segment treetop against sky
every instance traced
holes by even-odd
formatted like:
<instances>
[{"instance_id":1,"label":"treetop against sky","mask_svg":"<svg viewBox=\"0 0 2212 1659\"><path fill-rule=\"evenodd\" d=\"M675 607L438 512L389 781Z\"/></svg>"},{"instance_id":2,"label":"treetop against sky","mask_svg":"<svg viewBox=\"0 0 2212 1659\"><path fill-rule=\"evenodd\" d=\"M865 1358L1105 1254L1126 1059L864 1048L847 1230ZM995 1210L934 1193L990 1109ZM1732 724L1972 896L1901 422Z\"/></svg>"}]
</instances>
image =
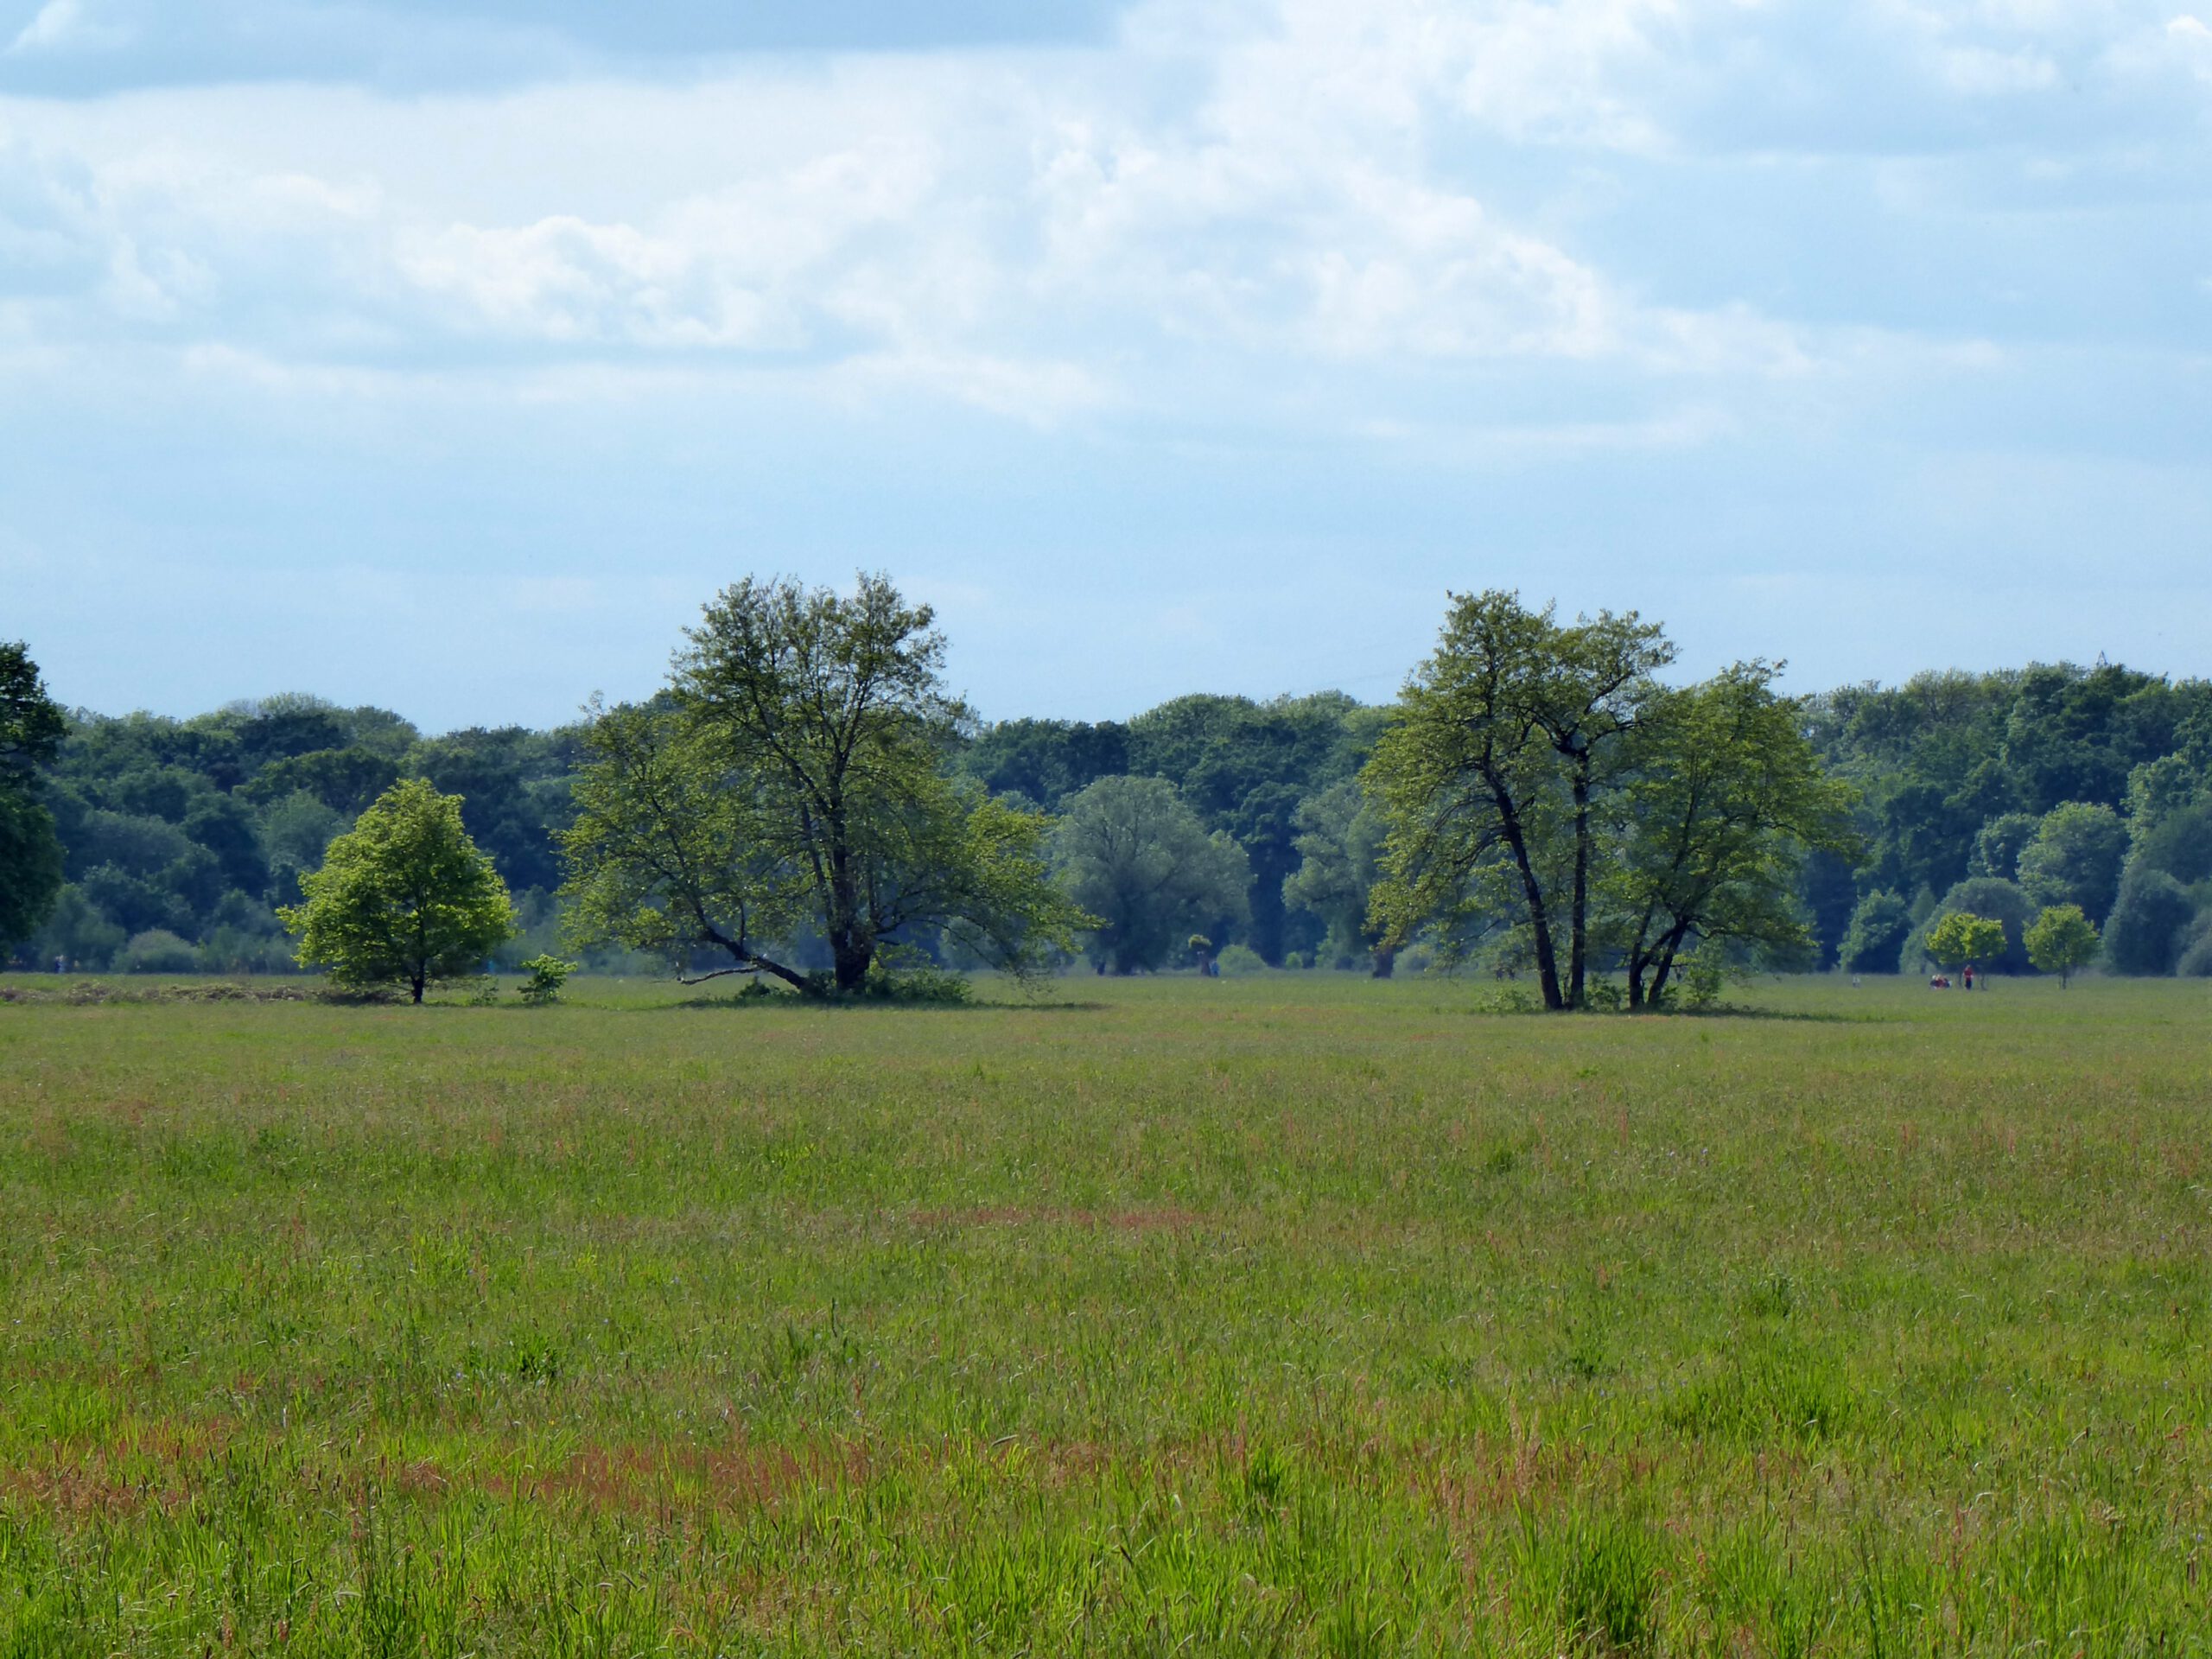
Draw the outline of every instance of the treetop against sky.
<instances>
[{"instance_id":1,"label":"treetop against sky","mask_svg":"<svg viewBox=\"0 0 2212 1659\"><path fill-rule=\"evenodd\" d=\"M1053 3L587 5L0 1L0 592L68 701L184 714L260 684L402 707L428 727L566 719L588 693L642 695L702 597L747 569L841 582L862 564L937 605L953 644L950 677L985 710L1122 717L1198 683L1261 695L1337 685L1380 699L1427 648L1446 590L1501 587L1664 617L1695 676L1756 651L1788 658L1797 690L1917 669L2097 656L2205 674L2212 526L2212 10L2197 0L2060 0L2032 7L1745 7L1729 0L1255 0L1233 7Z\"/></svg>"}]
</instances>

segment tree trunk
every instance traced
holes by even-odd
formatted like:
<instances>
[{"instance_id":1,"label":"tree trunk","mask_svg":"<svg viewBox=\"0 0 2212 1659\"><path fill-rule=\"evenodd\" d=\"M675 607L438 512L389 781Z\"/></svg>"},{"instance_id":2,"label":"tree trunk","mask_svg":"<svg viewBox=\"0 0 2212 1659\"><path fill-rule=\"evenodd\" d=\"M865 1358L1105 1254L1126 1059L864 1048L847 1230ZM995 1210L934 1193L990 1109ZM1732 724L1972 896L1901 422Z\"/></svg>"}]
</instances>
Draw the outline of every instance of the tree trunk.
<instances>
[{"instance_id":1,"label":"tree trunk","mask_svg":"<svg viewBox=\"0 0 2212 1659\"><path fill-rule=\"evenodd\" d=\"M1675 957L1687 933L1687 928L1678 929L1666 938L1657 956L1649 993L1651 1001L1656 1004L1662 996L1673 967Z\"/></svg>"},{"instance_id":2,"label":"tree trunk","mask_svg":"<svg viewBox=\"0 0 2212 1659\"><path fill-rule=\"evenodd\" d=\"M1560 994L1555 952L1549 931L1541 885L1535 875L1517 812L1507 810L1501 801L1501 813L1508 841L1522 879L1531 925L1543 1003L1548 1011L1560 1011L1565 1006Z\"/></svg>"},{"instance_id":3,"label":"tree trunk","mask_svg":"<svg viewBox=\"0 0 2212 1659\"><path fill-rule=\"evenodd\" d=\"M832 948L836 984L840 992L850 993L861 988L874 958L872 946L861 944L855 930L846 933Z\"/></svg>"},{"instance_id":4,"label":"tree trunk","mask_svg":"<svg viewBox=\"0 0 2212 1659\"><path fill-rule=\"evenodd\" d=\"M1569 1008L1581 1008L1586 1000L1586 914L1589 853L1589 757L1586 749L1577 757L1577 767L1573 785L1575 847L1571 901L1569 977L1565 997Z\"/></svg>"},{"instance_id":5,"label":"tree trunk","mask_svg":"<svg viewBox=\"0 0 2212 1659\"><path fill-rule=\"evenodd\" d=\"M1639 1012L1645 1005L1644 976L1648 963L1640 952L1632 952L1629 959L1627 985L1627 1006L1630 1012Z\"/></svg>"},{"instance_id":6,"label":"tree trunk","mask_svg":"<svg viewBox=\"0 0 2212 1659\"><path fill-rule=\"evenodd\" d=\"M418 1006L423 1001L425 988L425 976L418 972L410 979L411 1002Z\"/></svg>"},{"instance_id":7,"label":"tree trunk","mask_svg":"<svg viewBox=\"0 0 2212 1659\"><path fill-rule=\"evenodd\" d=\"M1374 948L1371 976L1379 979L1390 979L1394 975L1395 948L1379 945Z\"/></svg>"}]
</instances>

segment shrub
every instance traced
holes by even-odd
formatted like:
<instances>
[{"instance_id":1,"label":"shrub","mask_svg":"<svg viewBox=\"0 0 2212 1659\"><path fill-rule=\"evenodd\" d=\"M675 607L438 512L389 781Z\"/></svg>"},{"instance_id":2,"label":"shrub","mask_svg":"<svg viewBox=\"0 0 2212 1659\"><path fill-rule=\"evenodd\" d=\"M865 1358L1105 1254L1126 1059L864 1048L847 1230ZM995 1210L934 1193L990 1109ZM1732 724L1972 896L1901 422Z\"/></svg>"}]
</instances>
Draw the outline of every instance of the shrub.
<instances>
[{"instance_id":1,"label":"shrub","mask_svg":"<svg viewBox=\"0 0 2212 1659\"><path fill-rule=\"evenodd\" d=\"M1677 964L1673 995L1679 996L1681 1007L1696 1012L1708 1011L1715 1007L1729 977L1729 966L1721 950L1709 944L1698 949Z\"/></svg>"},{"instance_id":2,"label":"shrub","mask_svg":"<svg viewBox=\"0 0 2212 1659\"><path fill-rule=\"evenodd\" d=\"M1266 967L1265 960L1255 950L1242 944L1231 944L1221 950L1217 960L1221 973L1226 976L1244 976L1263 971Z\"/></svg>"},{"instance_id":3,"label":"shrub","mask_svg":"<svg viewBox=\"0 0 2212 1659\"><path fill-rule=\"evenodd\" d=\"M191 973L200 967L198 952L189 942L166 929L149 929L133 936L125 946L118 965L123 971L136 973L173 974Z\"/></svg>"},{"instance_id":4,"label":"shrub","mask_svg":"<svg viewBox=\"0 0 2212 1659\"><path fill-rule=\"evenodd\" d=\"M2207 909L2183 936L2176 972L2185 977L2212 977L2212 909Z\"/></svg>"},{"instance_id":5,"label":"shrub","mask_svg":"<svg viewBox=\"0 0 2212 1659\"><path fill-rule=\"evenodd\" d=\"M549 954L541 954L521 964L528 976L518 990L522 1001L530 1007L549 1006L557 1001L566 981L579 965Z\"/></svg>"},{"instance_id":6,"label":"shrub","mask_svg":"<svg viewBox=\"0 0 2212 1659\"><path fill-rule=\"evenodd\" d=\"M969 1005L975 998L971 981L961 974L924 964L889 971L880 962L872 965L853 1000L914 1005L956 1007ZM834 995L833 988L824 988L824 995Z\"/></svg>"}]
</instances>

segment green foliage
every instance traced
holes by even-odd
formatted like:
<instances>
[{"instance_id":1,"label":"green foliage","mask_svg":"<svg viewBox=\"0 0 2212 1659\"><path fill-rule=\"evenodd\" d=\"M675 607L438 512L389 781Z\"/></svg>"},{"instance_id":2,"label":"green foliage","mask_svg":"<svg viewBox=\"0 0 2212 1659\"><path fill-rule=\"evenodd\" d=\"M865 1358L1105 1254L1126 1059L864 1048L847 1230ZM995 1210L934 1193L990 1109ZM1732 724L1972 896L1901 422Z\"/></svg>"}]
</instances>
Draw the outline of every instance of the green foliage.
<instances>
[{"instance_id":1,"label":"green foliage","mask_svg":"<svg viewBox=\"0 0 2212 1659\"><path fill-rule=\"evenodd\" d=\"M1589 944L1589 888L1604 804L1627 782L1626 741L1659 690L1650 676L1674 657L1661 631L1630 613L1559 624L1553 607L1533 612L1513 594L1455 594L1436 649L1405 688L1398 721L1382 736L1362 783L1387 823L1382 870L1370 903L1380 936L1395 946L1433 925L1451 952L1505 926L1525 929L1547 1008L1579 1007L1583 999Z\"/></svg>"},{"instance_id":2,"label":"green foliage","mask_svg":"<svg viewBox=\"0 0 2212 1659\"><path fill-rule=\"evenodd\" d=\"M2010 879L2024 838L2020 823L2069 801L2117 808L2128 799L2136 768L2188 752L2195 731L2212 732L2212 683L2170 681L2115 665L2059 665L1988 674L1924 673L1896 688L1853 687L1815 699L1810 728L1827 765L1863 790L1861 827L1872 846L1861 890L1942 891L1971 875Z\"/></svg>"},{"instance_id":3,"label":"green foliage","mask_svg":"<svg viewBox=\"0 0 2212 1659\"><path fill-rule=\"evenodd\" d=\"M32 952L33 966L42 969L51 967L57 957L79 972L99 972L109 968L125 944L128 937L122 927L110 921L77 886L64 885L35 940Z\"/></svg>"},{"instance_id":4,"label":"green foliage","mask_svg":"<svg viewBox=\"0 0 2212 1659\"><path fill-rule=\"evenodd\" d=\"M2031 969L2023 941L2037 912L2034 904L2017 884L1990 878L1970 878L1948 890L1908 940L1898 966L1903 972L1920 972L1927 961L1937 960L1928 948L1929 934L1948 915L1962 912L1999 922L2004 931L2004 943L1999 954L1972 958L1982 970L2023 976Z\"/></svg>"},{"instance_id":5,"label":"green foliage","mask_svg":"<svg viewBox=\"0 0 2212 1659\"><path fill-rule=\"evenodd\" d=\"M562 840L570 874L565 887L568 936L580 945L607 941L665 958L680 968L694 952L707 952L742 971L769 973L805 989L804 974L768 954L804 922L806 893L798 870L779 855L779 837L758 791L747 787L719 734L678 708L663 705L596 707L585 737L585 761L574 783L575 819Z\"/></svg>"},{"instance_id":6,"label":"green foliage","mask_svg":"<svg viewBox=\"0 0 2212 1659\"><path fill-rule=\"evenodd\" d=\"M1396 952L1385 946L1370 917L1370 898L1378 876L1384 836L1383 820L1368 804L1357 780L1347 779L1303 802L1295 815L1297 867L1282 882L1282 899L1287 911L1309 914L1320 922L1324 935L1313 958L1339 967L1367 965L1375 977L1390 977Z\"/></svg>"},{"instance_id":7,"label":"green foliage","mask_svg":"<svg viewBox=\"0 0 2212 1659\"><path fill-rule=\"evenodd\" d=\"M2003 923L1964 911L1952 911L1940 917L1928 933L1925 948L1929 956L1940 966L1952 970L1967 964L1986 963L2004 955L2007 941Z\"/></svg>"},{"instance_id":8,"label":"green foliage","mask_svg":"<svg viewBox=\"0 0 2212 1659\"><path fill-rule=\"evenodd\" d=\"M2212 801L2201 801L2171 812L2138 838L2131 868L2165 874L2187 887L2212 878Z\"/></svg>"},{"instance_id":9,"label":"green foliage","mask_svg":"<svg viewBox=\"0 0 2212 1659\"><path fill-rule=\"evenodd\" d=\"M2103 934L2106 963L2117 973L2132 976L2165 976L2175 971L2182 949L2183 933L2192 921L2196 908L2188 891L2174 877L2163 871L2138 863L2130 866Z\"/></svg>"},{"instance_id":10,"label":"green foliage","mask_svg":"<svg viewBox=\"0 0 2212 1659\"><path fill-rule=\"evenodd\" d=\"M928 607L909 607L884 577L863 575L851 597L787 581L747 580L724 591L689 634L671 695L652 708L602 711L586 741L588 762L576 785L577 819L565 837L575 937L683 952L717 951L727 972L769 973L811 995L823 988L778 953L802 929L827 945L836 993L859 993L871 969L919 939L942 933L959 951L1024 974L1072 947L1074 930L1090 920L1049 879L1044 857L1048 821L947 775L944 764L969 714L942 686L943 642Z\"/></svg>"},{"instance_id":11,"label":"green foliage","mask_svg":"<svg viewBox=\"0 0 2212 1659\"><path fill-rule=\"evenodd\" d=\"M1058 879L1075 904L1096 919L1084 946L1095 965L1117 974L1160 968L1196 927L1217 931L1245 919L1252 873L1243 849L1224 831L1208 833L1171 783L1158 778L1119 777L1099 779L1071 798L1052 838L1052 860Z\"/></svg>"},{"instance_id":12,"label":"green foliage","mask_svg":"<svg viewBox=\"0 0 2212 1659\"><path fill-rule=\"evenodd\" d=\"M2126 811L2133 837L2139 841L2175 813L2204 799L2208 791L2208 776L2184 754L2172 753L2139 766L2130 773L2126 801Z\"/></svg>"},{"instance_id":13,"label":"green foliage","mask_svg":"<svg viewBox=\"0 0 2212 1659\"><path fill-rule=\"evenodd\" d=\"M0 643L0 786L21 787L28 785L39 769L53 761L67 730L65 719L46 689L39 669L22 643Z\"/></svg>"},{"instance_id":14,"label":"green foliage","mask_svg":"<svg viewBox=\"0 0 2212 1659\"><path fill-rule=\"evenodd\" d=\"M1913 929L1911 912L1903 899L1893 892L1878 889L1864 896L1854 910L1840 952L1840 966L1853 974L1898 972L1900 956Z\"/></svg>"},{"instance_id":15,"label":"green foliage","mask_svg":"<svg viewBox=\"0 0 2212 1659\"><path fill-rule=\"evenodd\" d=\"M0 643L0 949L33 935L43 922L62 886L66 864L52 814L36 798L37 772L53 760L66 729L61 713L47 692L38 668L22 644Z\"/></svg>"},{"instance_id":16,"label":"green foliage","mask_svg":"<svg viewBox=\"0 0 2212 1659\"><path fill-rule=\"evenodd\" d=\"M2070 982L2071 973L2094 961L2101 947L2098 933L2078 906L2066 905L2045 909L2027 933L2025 943L2031 962L2040 972L2060 974L2063 987Z\"/></svg>"},{"instance_id":17,"label":"green foliage","mask_svg":"<svg viewBox=\"0 0 2212 1659\"><path fill-rule=\"evenodd\" d=\"M1675 976L1679 1006L1692 1012L1707 1012L1716 1007L1731 976L1731 965L1724 950L1716 945L1702 945L1679 962Z\"/></svg>"},{"instance_id":18,"label":"green foliage","mask_svg":"<svg viewBox=\"0 0 2212 1659\"><path fill-rule=\"evenodd\" d=\"M24 787L15 786L0 779L0 960L8 944L33 936L43 924L63 886L64 858L50 812Z\"/></svg>"},{"instance_id":19,"label":"green foliage","mask_svg":"<svg viewBox=\"0 0 2212 1659\"><path fill-rule=\"evenodd\" d=\"M1117 722L1089 723L1034 719L1014 719L989 725L960 749L957 764L960 772L978 781L992 794L1012 794L1055 813L1065 799L1098 779L1129 772L1128 728Z\"/></svg>"},{"instance_id":20,"label":"green foliage","mask_svg":"<svg viewBox=\"0 0 2212 1659\"><path fill-rule=\"evenodd\" d=\"M2212 977L2212 906L2208 906L2185 930L2180 940L2176 971L2179 976L2193 978Z\"/></svg>"},{"instance_id":21,"label":"green foliage","mask_svg":"<svg viewBox=\"0 0 2212 1659\"><path fill-rule=\"evenodd\" d=\"M2046 815L2018 859L2018 883L2034 902L2045 906L2073 905L2095 923L2108 915L2129 849L2128 827L2108 805L2063 803Z\"/></svg>"},{"instance_id":22,"label":"green foliage","mask_svg":"<svg viewBox=\"0 0 2212 1659\"><path fill-rule=\"evenodd\" d=\"M354 988L403 985L418 1004L431 983L480 972L489 954L513 932L512 903L490 861L474 846L461 823L459 798L442 795L423 780L404 780L388 790L362 814L353 830L331 842L320 869L302 878L303 902L277 912L299 941L298 959L303 966L325 966L338 984Z\"/></svg>"},{"instance_id":23,"label":"green foliage","mask_svg":"<svg viewBox=\"0 0 2212 1659\"><path fill-rule=\"evenodd\" d=\"M1216 962L1223 976L1234 977L1263 972L1268 964L1257 952L1244 945L1233 943L1222 950Z\"/></svg>"},{"instance_id":24,"label":"green foliage","mask_svg":"<svg viewBox=\"0 0 2212 1659\"><path fill-rule=\"evenodd\" d=\"M858 1001L922 1007L955 1007L969 1006L976 1001L975 985L966 976L925 963L909 963L895 969L878 962L855 995Z\"/></svg>"},{"instance_id":25,"label":"green foliage","mask_svg":"<svg viewBox=\"0 0 2212 1659\"><path fill-rule=\"evenodd\" d=\"M2005 812L1988 820L1977 834L1968 874L2010 881L2018 880L2020 855L2035 838L2044 820L2026 812Z\"/></svg>"},{"instance_id":26,"label":"green foliage","mask_svg":"<svg viewBox=\"0 0 2212 1659\"><path fill-rule=\"evenodd\" d=\"M157 929L142 932L130 938L116 964L123 972L176 975L192 973L200 966L200 957L193 944L172 932Z\"/></svg>"},{"instance_id":27,"label":"green foliage","mask_svg":"<svg viewBox=\"0 0 2212 1659\"><path fill-rule=\"evenodd\" d=\"M522 965L527 977L518 991L524 1004L533 1007L550 1006L558 1001L565 983L580 964L550 954L542 954L525 961Z\"/></svg>"},{"instance_id":28,"label":"green foliage","mask_svg":"<svg viewBox=\"0 0 2212 1659\"><path fill-rule=\"evenodd\" d=\"M296 793L306 794L346 817L356 816L398 779L397 767L391 758L361 747L315 751L276 760L264 766L236 792L244 799L264 806Z\"/></svg>"},{"instance_id":29,"label":"green foliage","mask_svg":"<svg viewBox=\"0 0 2212 1659\"><path fill-rule=\"evenodd\" d=\"M1640 715L1627 755L1629 780L1600 890L1610 934L1625 947L1629 1007L1662 997L1679 953L1699 940L1698 954L1717 963L1719 943L1775 952L1808 952L1815 944L1797 901L1796 875L1808 849L1845 855L1857 848L1850 821L1853 791L1827 775L1803 731L1803 704L1774 693L1772 664L1740 664L1700 685L1652 696Z\"/></svg>"}]
</instances>

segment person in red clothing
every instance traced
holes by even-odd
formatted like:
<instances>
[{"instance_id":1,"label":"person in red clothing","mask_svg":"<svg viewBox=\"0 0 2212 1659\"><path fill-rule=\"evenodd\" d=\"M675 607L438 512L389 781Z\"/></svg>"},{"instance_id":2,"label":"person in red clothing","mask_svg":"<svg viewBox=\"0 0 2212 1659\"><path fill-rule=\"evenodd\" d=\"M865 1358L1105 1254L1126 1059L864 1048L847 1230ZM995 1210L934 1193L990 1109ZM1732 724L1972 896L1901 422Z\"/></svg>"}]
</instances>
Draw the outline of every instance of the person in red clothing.
<instances>
[{"instance_id":1,"label":"person in red clothing","mask_svg":"<svg viewBox=\"0 0 2212 1659\"><path fill-rule=\"evenodd\" d=\"M1964 969L1964 988L1970 991L1974 988L1975 973L1972 963L1967 963Z\"/></svg>"}]
</instances>

